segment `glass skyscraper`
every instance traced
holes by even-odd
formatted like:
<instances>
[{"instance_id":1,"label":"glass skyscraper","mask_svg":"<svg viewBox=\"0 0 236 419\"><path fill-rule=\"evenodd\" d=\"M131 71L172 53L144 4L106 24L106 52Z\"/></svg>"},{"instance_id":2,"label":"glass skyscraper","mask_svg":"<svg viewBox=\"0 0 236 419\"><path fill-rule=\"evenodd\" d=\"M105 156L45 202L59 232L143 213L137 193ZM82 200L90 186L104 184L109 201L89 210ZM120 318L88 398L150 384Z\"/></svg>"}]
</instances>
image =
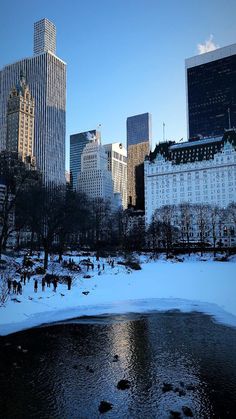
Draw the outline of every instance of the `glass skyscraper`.
<instances>
[{"instance_id":1,"label":"glass skyscraper","mask_svg":"<svg viewBox=\"0 0 236 419\"><path fill-rule=\"evenodd\" d=\"M127 167L127 186L128 206L143 210L144 208L144 162L145 156L149 154L151 147L152 130L151 113L145 113L133 116L127 118L127 150L128 154Z\"/></svg>"},{"instance_id":2,"label":"glass skyscraper","mask_svg":"<svg viewBox=\"0 0 236 419\"><path fill-rule=\"evenodd\" d=\"M190 58L186 60L187 109L188 131L188 135L190 139L200 135L204 137L223 135L225 129L236 127L236 44L232 45Z\"/></svg>"},{"instance_id":3,"label":"glass skyscraper","mask_svg":"<svg viewBox=\"0 0 236 419\"><path fill-rule=\"evenodd\" d=\"M7 126L6 122L7 104L10 91L17 84L22 72L24 74L31 93L35 101L34 147L34 153L36 160L37 167L42 173L42 177L45 184L53 183L58 184L65 184L65 127L66 105L66 64L59 58L50 51L46 51L32 57L21 60L6 66L0 71L0 150L6 149L6 133ZM43 31L41 36L44 37Z\"/></svg>"},{"instance_id":4,"label":"glass skyscraper","mask_svg":"<svg viewBox=\"0 0 236 419\"><path fill-rule=\"evenodd\" d=\"M145 113L143 114L132 116L127 118L127 150L130 145L132 145L149 141L151 145L152 131L152 125L151 114L149 113Z\"/></svg>"},{"instance_id":5,"label":"glass skyscraper","mask_svg":"<svg viewBox=\"0 0 236 419\"><path fill-rule=\"evenodd\" d=\"M78 176L81 171L81 156L84 149L87 144L95 139L101 140L100 139L100 132L96 130L92 130L84 132L83 132L71 135L70 138L70 182L73 189L77 189L78 185L77 186L78 180Z\"/></svg>"}]
</instances>

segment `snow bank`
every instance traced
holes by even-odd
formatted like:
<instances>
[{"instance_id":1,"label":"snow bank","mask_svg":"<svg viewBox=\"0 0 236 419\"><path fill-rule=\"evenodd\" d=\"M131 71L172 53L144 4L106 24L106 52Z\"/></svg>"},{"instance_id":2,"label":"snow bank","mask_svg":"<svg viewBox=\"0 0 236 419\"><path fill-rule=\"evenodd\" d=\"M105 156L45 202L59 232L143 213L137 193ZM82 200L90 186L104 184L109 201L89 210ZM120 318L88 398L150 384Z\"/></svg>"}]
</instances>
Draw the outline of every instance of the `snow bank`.
<instances>
[{"instance_id":1,"label":"snow bank","mask_svg":"<svg viewBox=\"0 0 236 419\"><path fill-rule=\"evenodd\" d=\"M236 264L232 261L228 262L198 261L191 259L182 263L174 263L170 261L161 260L148 262L143 259L142 270L129 272L125 267L117 265L112 269L107 263L100 276L97 270L89 273L94 276L90 279L78 277L69 292L66 285L59 284L56 293L47 287L43 293L39 284L38 294L33 292L33 279L24 288L23 295L16 297L22 302L18 303L9 299L4 307L0 307L0 334L5 335L28 328L48 323L84 316L90 316L106 314L116 314L133 312L138 313L153 311L163 311L177 309L185 312L198 311L213 315L216 320L225 324L236 327ZM81 293L85 291L89 291L88 296Z\"/></svg>"}]
</instances>

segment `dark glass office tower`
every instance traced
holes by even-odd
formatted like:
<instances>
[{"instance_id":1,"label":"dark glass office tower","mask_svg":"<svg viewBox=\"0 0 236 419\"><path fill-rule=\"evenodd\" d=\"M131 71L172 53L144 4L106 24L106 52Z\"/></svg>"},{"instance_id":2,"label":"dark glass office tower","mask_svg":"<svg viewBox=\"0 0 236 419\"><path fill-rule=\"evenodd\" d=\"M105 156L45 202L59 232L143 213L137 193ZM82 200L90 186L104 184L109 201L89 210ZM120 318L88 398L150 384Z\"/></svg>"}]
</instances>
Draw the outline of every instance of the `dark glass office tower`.
<instances>
[{"instance_id":1,"label":"dark glass office tower","mask_svg":"<svg viewBox=\"0 0 236 419\"><path fill-rule=\"evenodd\" d=\"M127 118L127 150L130 145L132 145L148 141L149 142L151 143L152 131L151 113L145 113L143 114L132 116Z\"/></svg>"},{"instance_id":2,"label":"dark glass office tower","mask_svg":"<svg viewBox=\"0 0 236 419\"><path fill-rule=\"evenodd\" d=\"M236 127L236 44L232 45L190 58L186 60L187 105L188 133L190 139L200 135L204 137L222 135L225 129Z\"/></svg>"},{"instance_id":3,"label":"dark glass office tower","mask_svg":"<svg viewBox=\"0 0 236 419\"><path fill-rule=\"evenodd\" d=\"M127 169L127 186L128 206L138 209L144 210L144 162L145 156L149 154L151 146L151 137L152 133L151 114L149 113L146 113L138 115L127 118L127 150L128 154Z\"/></svg>"},{"instance_id":4,"label":"dark glass office tower","mask_svg":"<svg viewBox=\"0 0 236 419\"><path fill-rule=\"evenodd\" d=\"M81 156L83 151L85 147L89 142L94 140L94 138L99 138L100 140L100 132L96 130L92 130L90 131L83 132L75 134L74 134L70 136L70 182L73 189L77 189L77 184L78 176L81 170Z\"/></svg>"}]
</instances>

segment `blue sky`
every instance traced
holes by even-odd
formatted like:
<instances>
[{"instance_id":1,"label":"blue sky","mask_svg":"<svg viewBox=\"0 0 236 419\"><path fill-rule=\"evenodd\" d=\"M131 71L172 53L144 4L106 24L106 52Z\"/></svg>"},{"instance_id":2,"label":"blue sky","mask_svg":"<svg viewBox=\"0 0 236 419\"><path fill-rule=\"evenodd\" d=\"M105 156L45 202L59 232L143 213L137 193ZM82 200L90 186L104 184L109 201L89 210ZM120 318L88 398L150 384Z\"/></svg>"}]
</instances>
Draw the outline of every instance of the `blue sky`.
<instances>
[{"instance_id":1,"label":"blue sky","mask_svg":"<svg viewBox=\"0 0 236 419\"><path fill-rule=\"evenodd\" d=\"M104 143L118 141L126 142L126 117L140 113L151 112L153 119L153 145L162 139L162 122L166 123L166 138L178 140L186 135L186 104L184 59L198 53L197 44L203 44L213 34L213 43L223 46L236 42L236 29L235 25L236 5L235 0L122 0L43 0L39 1L27 0L2 0L1 5L0 36L0 67L32 54L33 44L33 23L41 18L46 17L54 22L57 28L57 55L67 63L67 165L68 168L68 156L69 134L96 128L101 123L102 139Z\"/></svg>"}]
</instances>

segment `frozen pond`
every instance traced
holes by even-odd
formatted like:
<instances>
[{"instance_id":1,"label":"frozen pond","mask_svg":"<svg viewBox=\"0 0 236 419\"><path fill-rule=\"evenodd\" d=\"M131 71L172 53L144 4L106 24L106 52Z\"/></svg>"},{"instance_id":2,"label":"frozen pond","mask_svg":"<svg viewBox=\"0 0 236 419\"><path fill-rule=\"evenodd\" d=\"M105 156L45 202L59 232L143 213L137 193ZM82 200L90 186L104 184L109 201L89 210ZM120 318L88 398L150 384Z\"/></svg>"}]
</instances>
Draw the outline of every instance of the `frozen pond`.
<instances>
[{"instance_id":1,"label":"frozen pond","mask_svg":"<svg viewBox=\"0 0 236 419\"><path fill-rule=\"evenodd\" d=\"M196 418L231 418L235 416L236 404L236 329L225 326L214 322L211 317L200 313L183 313L173 311L165 313L159 313L126 315L80 319L45 327L32 329L0 338L1 357L0 378L1 395L0 402L1 417L5 419L38 418L59 418L72 419L101 417L98 409L101 399L110 402L114 407L102 416L109 418L162 418L187 417L191 415ZM116 386L120 379L129 379L130 389L120 390Z\"/></svg>"}]
</instances>

